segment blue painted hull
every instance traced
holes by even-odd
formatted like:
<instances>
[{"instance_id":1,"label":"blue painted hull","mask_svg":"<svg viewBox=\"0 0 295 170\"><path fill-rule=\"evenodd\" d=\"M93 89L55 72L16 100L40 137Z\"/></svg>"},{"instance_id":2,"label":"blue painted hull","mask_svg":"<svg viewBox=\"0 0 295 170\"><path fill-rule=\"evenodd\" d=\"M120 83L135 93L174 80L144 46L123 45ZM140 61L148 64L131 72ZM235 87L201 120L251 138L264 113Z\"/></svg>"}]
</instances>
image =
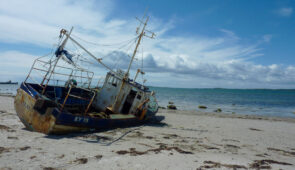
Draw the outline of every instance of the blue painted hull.
<instances>
[{"instance_id":1,"label":"blue painted hull","mask_svg":"<svg viewBox=\"0 0 295 170\"><path fill-rule=\"evenodd\" d=\"M75 115L65 110L61 111L60 107L53 107L46 110L46 112L42 113L33 108L38 98L40 98L41 94L29 84L25 83L22 83L17 93L15 100L15 108L18 115L20 119L26 127L30 130L39 132L47 134L60 134L72 132L86 131L92 129L101 129L130 126L143 123L148 120L141 120L137 117L125 118L118 118L114 119L110 118L100 118L88 116L79 115ZM147 114L152 115L154 116L156 112L149 111L148 109Z\"/></svg>"}]
</instances>

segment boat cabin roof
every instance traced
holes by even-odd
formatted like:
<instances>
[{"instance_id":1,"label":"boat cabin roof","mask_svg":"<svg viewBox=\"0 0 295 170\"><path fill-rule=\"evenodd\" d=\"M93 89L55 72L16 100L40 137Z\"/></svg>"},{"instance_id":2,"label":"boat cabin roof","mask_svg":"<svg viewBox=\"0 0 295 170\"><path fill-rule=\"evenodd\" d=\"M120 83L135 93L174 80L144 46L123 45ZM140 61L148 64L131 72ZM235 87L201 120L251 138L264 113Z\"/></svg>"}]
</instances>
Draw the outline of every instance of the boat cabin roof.
<instances>
[{"instance_id":1,"label":"boat cabin roof","mask_svg":"<svg viewBox=\"0 0 295 170\"><path fill-rule=\"evenodd\" d=\"M151 92L148 87L134 81L133 80L133 79L128 78L127 82L125 83L129 84L129 85L134 87L139 90L145 92ZM120 80L121 82L123 78L116 75L110 72L108 72L108 75L116 78Z\"/></svg>"}]
</instances>

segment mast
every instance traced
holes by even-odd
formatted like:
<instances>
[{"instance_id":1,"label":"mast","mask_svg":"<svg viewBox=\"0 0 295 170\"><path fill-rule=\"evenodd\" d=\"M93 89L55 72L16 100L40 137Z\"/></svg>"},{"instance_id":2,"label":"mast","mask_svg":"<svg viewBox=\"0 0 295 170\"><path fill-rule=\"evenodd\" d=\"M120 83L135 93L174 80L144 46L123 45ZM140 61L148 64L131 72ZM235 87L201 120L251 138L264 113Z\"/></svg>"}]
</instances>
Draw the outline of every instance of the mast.
<instances>
[{"instance_id":1,"label":"mast","mask_svg":"<svg viewBox=\"0 0 295 170\"><path fill-rule=\"evenodd\" d=\"M57 58L55 63L51 71L46 83L45 87L43 89L42 93L43 95L49 82L51 77L54 72L56 66L58 62L61 57L62 54L58 54L60 55L56 56ZM68 40L68 36L69 37L68 35L63 42L60 47L59 46L57 50L59 51L62 51L64 48ZM47 74L48 76L49 71L49 69L43 80L41 86L43 83L43 82L46 78ZM66 30L63 30L62 28L61 33L61 34L64 33L66 33ZM71 34L71 33L73 29L73 27L72 27L69 34Z\"/></svg>"},{"instance_id":2,"label":"mast","mask_svg":"<svg viewBox=\"0 0 295 170\"><path fill-rule=\"evenodd\" d=\"M126 73L124 79L127 79L128 77L129 72L133 61L137 51L139 45L141 40L145 33L144 30L145 32L145 28L149 19L149 18L148 16L144 24L144 25L140 34L135 48L130 62Z\"/></svg>"},{"instance_id":3,"label":"mast","mask_svg":"<svg viewBox=\"0 0 295 170\"><path fill-rule=\"evenodd\" d=\"M124 79L123 77L122 82L118 93L115 98L115 100L111 108L112 111L115 112L119 112L119 109L124 96L123 89L125 85L128 81L129 72L133 61L137 52L137 50L141 41L143 36L146 36L150 38L153 38L155 34L152 32L151 31L152 35L151 36L147 36L145 32L145 30L147 23L149 19L149 17L148 15L145 21L145 22L137 18L135 19L138 19L140 23L140 26L138 27L136 32L138 33L138 31L140 28L142 23L144 24L138 38L137 43L135 48L131 59L126 73L125 74ZM148 32L150 32L149 30ZM137 75L136 76L137 78Z\"/></svg>"}]
</instances>

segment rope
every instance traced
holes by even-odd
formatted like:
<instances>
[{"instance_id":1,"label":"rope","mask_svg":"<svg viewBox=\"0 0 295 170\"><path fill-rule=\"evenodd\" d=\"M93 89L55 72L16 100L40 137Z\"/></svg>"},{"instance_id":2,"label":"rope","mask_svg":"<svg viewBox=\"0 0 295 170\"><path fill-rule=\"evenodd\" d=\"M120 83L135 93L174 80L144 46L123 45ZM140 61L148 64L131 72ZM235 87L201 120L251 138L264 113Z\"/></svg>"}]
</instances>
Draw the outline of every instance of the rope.
<instances>
[{"instance_id":1,"label":"rope","mask_svg":"<svg viewBox=\"0 0 295 170\"><path fill-rule=\"evenodd\" d=\"M129 56L128 53L130 50L132 46L136 44L136 41L138 37L137 37L133 43L129 42L130 43L125 46L129 45L126 51L127 56L130 58L131 58L130 54ZM114 64L112 68L117 68L118 66L119 61L122 61L122 58L119 58L119 60L117 60L115 64Z\"/></svg>"},{"instance_id":2,"label":"rope","mask_svg":"<svg viewBox=\"0 0 295 170\"><path fill-rule=\"evenodd\" d=\"M72 36L78 39L80 39L80 40L85 42L86 43L87 43L98 46L115 46L120 45L127 42L131 41L139 37L137 36L134 38L127 40L117 43L111 44L101 44L88 41L81 38L77 36L72 34Z\"/></svg>"}]
</instances>

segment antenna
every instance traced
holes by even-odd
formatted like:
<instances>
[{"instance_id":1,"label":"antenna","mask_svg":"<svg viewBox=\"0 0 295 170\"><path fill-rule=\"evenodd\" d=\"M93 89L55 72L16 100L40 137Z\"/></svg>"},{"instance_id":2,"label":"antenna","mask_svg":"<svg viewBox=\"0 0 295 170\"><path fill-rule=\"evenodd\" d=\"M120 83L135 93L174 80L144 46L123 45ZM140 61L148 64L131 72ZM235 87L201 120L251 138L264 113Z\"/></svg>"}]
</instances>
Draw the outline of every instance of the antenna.
<instances>
[{"instance_id":1,"label":"antenna","mask_svg":"<svg viewBox=\"0 0 295 170\"><path fill-rule=\"evenodd\" d=\"M142 22L146 16L148 9L148 7L146 7L144 14L142 18L143 19L139 19L137 16L136 18L140 23L140 24L136 29L136 34L139 34L139 31L141 27L141 24L145 24Z\"/></svg>"},{"instance_id":2,"label":"antenna","mask_svg":"<svg viewBox=\"0 0 295 170\"><path fill-rule=\"evenodd\" d=\"M139 27L137 27L136 32L136 33L140 35L137 37L139 37L135 48L130 62L126 73L124 78L127 80L131 66L135 56L137 52L138 47L141 41L143 36L149 37L150 38L154 38L155 35L156 34L151 31L147 30L145 30L147 23L149 19L149 16L146 17L146 14L145 14L142 20L141 20L136 17L136 18L140 23ZM141 24L143 24L142 30L141 28ZM147 33L151 34L152 35L147 35ZM139 30L141 29L141 31L139 34Z\"/></svg>"},{"instance_id":3,"label":"antenna","mask_svg":"<svg viewBox=\"0 0 295 170\"><path fill-rule=\"evenodd\" d=\"M112 111L117 112L119 109L121 102L121 101L117 99L122 98L123 94L124 95L123 91L122 91L125 84L126 84L125 81L128 82L129 72L133 61L137 52L137 50L141 41L143 36L146 36L150 38L152 38L156 35L152 32L150 31L147 32L152 33L152 35L146 35L145 29L148 21L149 20L149 16L144 15L144 16L141 20L136 17L136 18L140 23L138 28L137 26L136 33L139 34L136 46L135 48L131 59L126 73L125 74L121 84L120 89L115 98L115 100L112 106ZM143 26L141 29L141 24L143 24ZM140 72L142 71L138 71L137 74ZM136 80L136 77L135 78Z\"/></svg>"}]
</instances>

